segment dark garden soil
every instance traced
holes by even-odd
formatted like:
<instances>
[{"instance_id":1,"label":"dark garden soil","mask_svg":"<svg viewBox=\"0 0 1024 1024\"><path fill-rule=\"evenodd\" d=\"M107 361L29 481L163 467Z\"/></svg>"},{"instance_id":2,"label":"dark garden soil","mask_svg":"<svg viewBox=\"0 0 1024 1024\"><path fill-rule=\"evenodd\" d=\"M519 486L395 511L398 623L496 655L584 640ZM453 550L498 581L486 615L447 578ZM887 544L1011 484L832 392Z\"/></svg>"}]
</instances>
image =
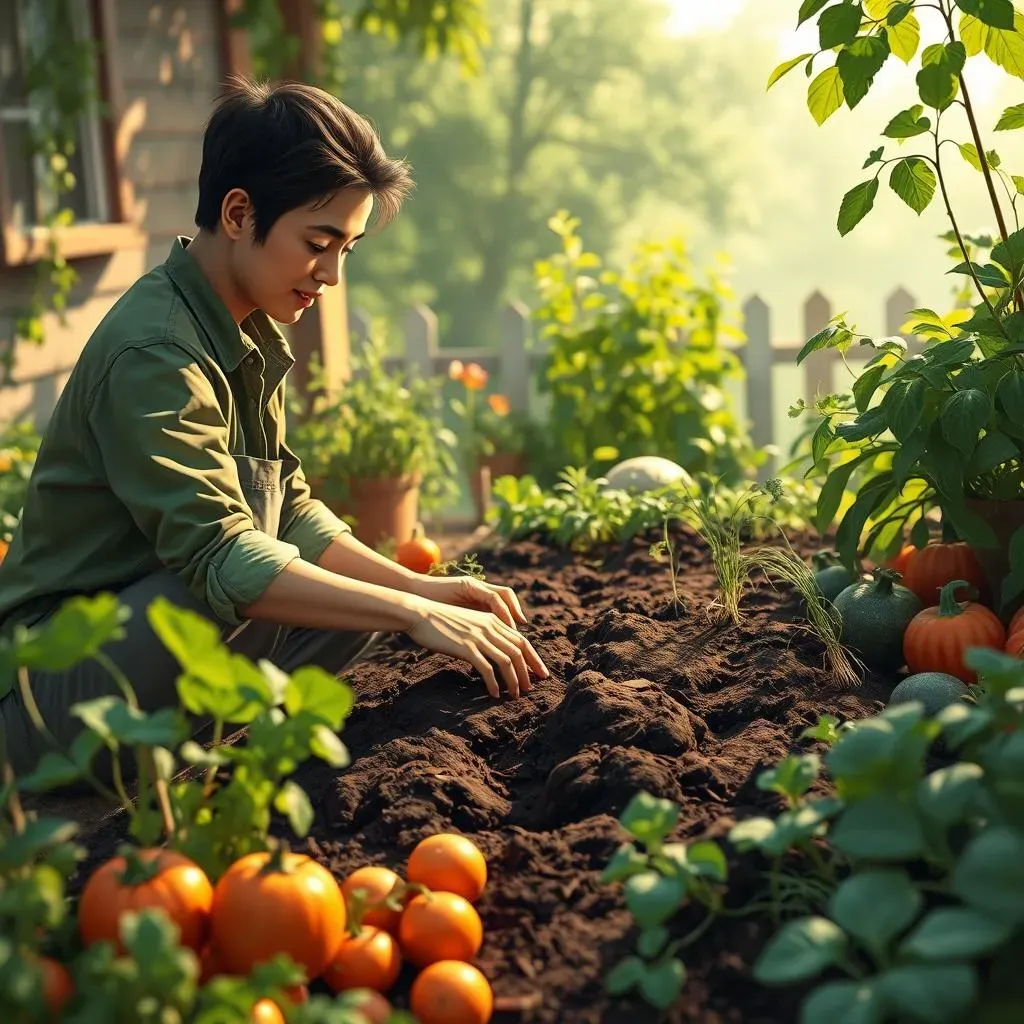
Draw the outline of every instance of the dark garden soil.
<instances>
[{"instance_id":1,"label":"dark garden soil","mask_svg":"<svg viewBox=\"0 0 1024 1024\"><path fill-rule=\"evenodd\" d=\"M743 599L743 625L720 624L709 609L718 592L707 551L692 535L681 534L679 588L687 609L674 615L668 566L649 557L647 541L637 540L599 565L530 542L476 548L489 579L513 586L531 619L524 629L553 674L522 699L493 702L470 669L446 657L395 644L350 674L359 699L342 735L354 759L345 771L311 764L296 777L312 798L318 820L311 838L291 844L326 864L340 879L360 865L377 862L401 871L414 844L429 833L453 829L473 837L488 858L490 879L479 906L486 932L478 964L492 981L499 1007L494 1024L645 1024L659 1020L708 1024L787 1024L796 1020L797 992L764 988L750 978L751 963L774 929L762 916L723 918L683 954L690 975L682 998L664 1018L637 998L611 999L603 983L612 966L633 950L636 936L619 887L603 885L599 875L624 836L615 818L639 789L673 800L683 808L674 839L721 838L737 819L781 809L774 796L756 789L756 773L797 747L800 732L826 713L854 719L877 712L892 686L870 681L855 689L835 685L824 666L823 647L802 628L797 596L762 583ZM757 894L764 865L752 854L730 859L729 905L741 905ZM396 1006L405 1006L413 972L408 968L391 996ZM682 936L701 919L685 911L672 926Z\"/></svg>"},{"instance_id":2,"label":"dark garden soil","mask_svg":"<svg viewBox=\"0 0 1024 1024\"><path fill-rule=\"evenodd\" d=\"M530 542L478 552L489 578L515 588L531 621L523 628L553 674L524 699L493 702L477 677L448 658L415 650L394 650L356 668L351 677L359 701L343 732L354 762L342 773L317 764L298 778L313 798L319 823L305 849L341 877L367 861L401 869L415 842L438 829L471 835L488 857L491 881L479 905L486 937L479 961L500 1000L495 1022L636 1024L659 1019L655 1010L635 1000L609 999L603 978L636 941L619 887L602 885L599 874L624 836L615 818L639 789L678 802L682 809L676 840L722 835L735 820L779 807L753 784L758 770L791 751L801 730L827 712L847 718L873 714L889 688L869 682L854 692L834 685L823 665L823 646L800 629L798 598L763 585L744 598L744 625L717 625L707 611L718 589L705 550L691 535L681 537L680 592L689 608L675 619L667 565L653 560L641 540L600 568ZM684 996L666 1018L673 1022L784 1024L795 1019L795 993L764 989L750 979L750 965L772 928L754 918L718 922L686 955L689 977ZM732 902L748 899L757 891L761 866L753 855L733 863ZM412 972L392 995L402 1006ZM681 915L677 931L687 932L698 919Z\"/></svg>"}]
</instances>

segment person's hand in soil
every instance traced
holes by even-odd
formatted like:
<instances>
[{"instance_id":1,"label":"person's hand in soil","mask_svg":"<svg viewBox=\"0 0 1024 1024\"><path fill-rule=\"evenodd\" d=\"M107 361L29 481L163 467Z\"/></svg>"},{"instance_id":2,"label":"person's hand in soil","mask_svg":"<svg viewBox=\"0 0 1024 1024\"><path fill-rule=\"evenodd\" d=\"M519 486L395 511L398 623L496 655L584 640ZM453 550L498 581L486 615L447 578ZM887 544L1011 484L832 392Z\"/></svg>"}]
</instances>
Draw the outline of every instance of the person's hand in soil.
<instances>
[{"instance_id":1,"label":"person's hand in soil","mask_svg":"<svg viewBox=\"0 0 1024 1024\"><path fill-rule=\"evenodd\" d=\"M416 606L417 622L406 632L409 637L426 649L458 658L474 666L480 673L491 696L498 699L501 690L494 667L500 672L510 696L515 697L532 689L531 671L542 678L548 677L550 673L529 641L514 628L490 611L454 606L427 599Z\"/></svg>"},{"instance_id":2,"label":"person's hand in soil","mask_svg":"<svg viewBox=\"0 0 1024 1024\"><path fill-rule=\"evenodd\" d=\"M497 585L468 576L421 576L413 581L408 589L418 596L447 605L492 612L508 625L514 627L527 621L516 594L510 587Z\"/></svg>"}]
</instances>

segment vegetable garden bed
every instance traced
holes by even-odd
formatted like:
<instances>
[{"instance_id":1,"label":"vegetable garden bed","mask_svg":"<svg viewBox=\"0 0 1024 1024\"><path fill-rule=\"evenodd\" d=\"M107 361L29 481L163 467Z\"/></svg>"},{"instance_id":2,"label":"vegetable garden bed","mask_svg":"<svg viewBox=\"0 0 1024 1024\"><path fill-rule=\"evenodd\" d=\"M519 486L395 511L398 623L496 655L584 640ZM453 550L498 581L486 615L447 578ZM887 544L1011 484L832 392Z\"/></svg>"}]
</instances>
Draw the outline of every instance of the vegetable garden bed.
<instances>
[{"instance_id":1,"label":"vegetable garden bed","mask_svg":"<svg viewBox=\"0 0 1024 1024\"><path fill-rule=\"evenodd\" d=\"M401 870L416 841L441 830L470 835L488 857L489 881L479 907L486 931L478 963L492 983L496 998L495 1022L619 1022L661 1019L658 1012L635 995L612 997L605 982L615 965L634 950L638 935L619 886L600 877L626 835L617 818L640 790L676 802L681 809L673 840L723 839L734 821L783 808L781 798L756 786L756 775L798 747L800 735L827 713L845 721L876 713L894 680L837 687L824 666L824 647L808 630L795 594L762 583L744 598L742 625L722 624L708 611L719 590L706 550L693 533L680 529L675 544L683 609L675 611L668 567L649 555L650 538L636 539L600 564L527 541L476 549L486 574L517 589L531 622L524 629L553 674L523 699L494 703L461 663L396 642L349 676L358 700L343 732L353 763L345 770L310 761L294 778L311 797L317 820L307 841L298 841L282 821L278 834L295 849L310 854L341 879L368 862ZM751 964L777 928L768 914L720 918L696 941L678 952L688 971L685 987L666 1020L778 1024L795 1019L801 988L768 988L751 978ZM753 853L737 859L723 841L731 862L726 905L740 906L764 892L766 860ZM114 853L123 835L110 825L90 838L91 855L83 874ZM670 922L673 937L683 937L703 919L690 909ZM390 997L396 1007L405 1006L414 972L408 965ZM805 554L817 546L795 537L793 547Z\"/></svg>"}]
</instances>

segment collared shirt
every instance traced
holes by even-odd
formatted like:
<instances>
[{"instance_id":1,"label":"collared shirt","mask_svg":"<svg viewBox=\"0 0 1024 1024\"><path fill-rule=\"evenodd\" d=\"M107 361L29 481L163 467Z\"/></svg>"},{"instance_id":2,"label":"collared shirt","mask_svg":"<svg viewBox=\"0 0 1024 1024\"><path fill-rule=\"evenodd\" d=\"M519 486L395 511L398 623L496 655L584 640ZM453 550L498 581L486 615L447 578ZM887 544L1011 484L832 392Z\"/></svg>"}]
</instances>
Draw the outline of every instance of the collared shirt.
<instances>
[{"instance_id":1,"label":"collared shirt","mask_svg":"<svg viewBox=\"0 0 1024 1024\"><path fill-rule=\"evenodd\" d=\"M350 528L312 496L298 461L287 446L284 377L295 361L284 338L266 315L258 311L238 325L186 249L189 238L177 238L166 261L138 280L113 306L85 345L50 418L29 485L22 518L0 570L0 628L9 629L14 622L36 622L71 595L118 589L159 569L171 569L225 622L240 623L242 610L255 601L288 563L299 557L314 563L333 539ZM283 508L277 537L260 531L241 489L234 456L282 460Z\"/></svg>"}]
</instances>

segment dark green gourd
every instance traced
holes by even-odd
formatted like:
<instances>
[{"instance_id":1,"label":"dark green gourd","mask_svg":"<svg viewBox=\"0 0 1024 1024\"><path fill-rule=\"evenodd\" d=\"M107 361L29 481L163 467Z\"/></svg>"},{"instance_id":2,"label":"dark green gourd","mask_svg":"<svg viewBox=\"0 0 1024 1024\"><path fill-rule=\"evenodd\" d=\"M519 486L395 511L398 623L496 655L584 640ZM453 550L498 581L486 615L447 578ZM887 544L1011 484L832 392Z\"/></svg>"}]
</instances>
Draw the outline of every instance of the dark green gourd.
<instances>
[{"instance_id":1,"label":"dark green gourd","mask_svg":"<svg viewBox=\"0 0 1024 1024\"><path fill-rule=\"evenodd\" d=\"M970 687L957 677L941 672L922 672L907 677L893 689L888 703L890 706L914 701L921 702L928 717L936 716L944 707L961 700L970 694Z\"/></svg>"},{"instance_id":2,"label":"dark green gourd","mask_svg":"<svg viewBox=\"0 0 1024 1024\"><path fill-rule=\"evenodd\" d=\"M840 562L836 553L832 551L820 551L812 556L812 562L815 569L814 579L818 589L827 602L833 602L844 589L856 582L856 575Z\"/></svg>"},{"instance_id":3,"label":"dark green gourd","mask_svg":"<svg viewBox=\"0 0 1024 1024\"><path fill-rule=\"evenodd\" d=\"M873 579L849 585L835 598L834 605L842 621L841 642L870 668L880 671L896 671L904 664L903 637L909 623L922 608L922 602L912 591L898 583L901 575L891 570L882 568L874 571Z\"/></svg>"}]
</instances>

